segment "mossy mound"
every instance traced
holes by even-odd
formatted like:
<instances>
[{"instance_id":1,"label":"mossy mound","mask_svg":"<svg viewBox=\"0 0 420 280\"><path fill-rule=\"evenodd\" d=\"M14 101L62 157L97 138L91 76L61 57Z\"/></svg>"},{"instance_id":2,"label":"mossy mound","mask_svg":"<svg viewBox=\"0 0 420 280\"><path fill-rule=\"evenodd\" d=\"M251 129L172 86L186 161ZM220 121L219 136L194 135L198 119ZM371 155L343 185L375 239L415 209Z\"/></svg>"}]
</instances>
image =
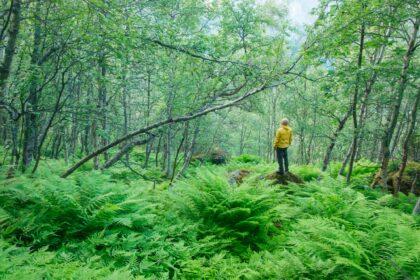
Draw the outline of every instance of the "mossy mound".
<instances>
[{"instance_id":1,"label":"mossy mound","mask_svg":"<svg viewBox=\"0 0 420 280\"><path fill-rule=\"evenodd\" d=\"M413 193L417 196L420 196L420 163L416 162L408 162L403 174L400 186L399 187L399 191L405 194ZM394 191L398 188L397 183L398 171L391 171L388 175L387 185ZM380 178L380 170L375 175L374 180L372 186L379 185L381 181Z\"/></svg>"},{"instance_id":2,"label":"mossy mound","mask_svg":"<svg viewBox=\"0 0 420 280\"><path fill-rule=\"evenodd\" d=\"M229 173L229 180L228 180L230 185L234 185L235 184L239 185L243 183L243 179L251 173L249 170L241 169L240 170L236 170Z\"/></svg>"},{"instance_id":3,"label":"mossy mound","mask_svg":"<svg viewBox=\"0 0 420 280\"><path fill-rule=\"evenodd\" d=\"M278 172L274 172L265 176L264 179L268 180L272 180L274 185L275 184L287 185L290 183L303 184L304 182L300 177L290 172L283 174L279 174Z\"/></svg>"}]
</instances>

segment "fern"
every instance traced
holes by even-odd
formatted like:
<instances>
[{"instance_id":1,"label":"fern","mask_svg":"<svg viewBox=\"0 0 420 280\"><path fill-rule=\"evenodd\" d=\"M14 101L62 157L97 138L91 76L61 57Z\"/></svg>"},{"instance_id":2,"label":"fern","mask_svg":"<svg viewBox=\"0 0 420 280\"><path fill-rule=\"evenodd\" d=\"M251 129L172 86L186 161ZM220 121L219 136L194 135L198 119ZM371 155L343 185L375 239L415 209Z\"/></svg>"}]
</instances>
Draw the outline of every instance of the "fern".
<instances>
[{"instance_id":1,"label":"fern","mask_svg":"<svg viewBox=\"0 0 420 280\"><path fill-rule=\"evenodd\" d=\"M70 278L97 279L145 278L158 279L342 279L393 279L420 278L418 264L420 256L418 218L405 214L416 200L410 196L401 196L397 199L377 191L356 189L326 175L300 186L271 186L259 178L274 166L261 164L249 168L252 172L249 179L237 188L227 184L227 172L237 167L238 163L223 167L201 167L189 171L187 177L167 190L152 189L150 184L140 180L131 181L116 179L111 172L83 171L64 181L41 166L40 174L33 178L21 175L13 179L3 180L0 192L0 279L33 278L65 279Z\"/></svg>"}]
</instances>

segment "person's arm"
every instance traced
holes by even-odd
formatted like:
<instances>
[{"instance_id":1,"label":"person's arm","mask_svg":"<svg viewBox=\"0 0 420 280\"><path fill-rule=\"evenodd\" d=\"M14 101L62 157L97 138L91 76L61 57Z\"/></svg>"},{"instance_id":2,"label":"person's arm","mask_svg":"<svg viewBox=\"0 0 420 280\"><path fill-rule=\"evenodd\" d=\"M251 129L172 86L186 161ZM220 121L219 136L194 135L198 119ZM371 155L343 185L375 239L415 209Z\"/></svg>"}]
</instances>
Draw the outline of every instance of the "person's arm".
<instances>
[{"instance_id":1,"label":"person's arm","mask_svg":"<svg viewBox=\"0 0 420 280\"><path fill-rule=\"evenodd\" d=\"M279 143L280 139L280 130L277 130L276 133L275 138L273 144L274 149Z\"/></svg>"}]
</instances>

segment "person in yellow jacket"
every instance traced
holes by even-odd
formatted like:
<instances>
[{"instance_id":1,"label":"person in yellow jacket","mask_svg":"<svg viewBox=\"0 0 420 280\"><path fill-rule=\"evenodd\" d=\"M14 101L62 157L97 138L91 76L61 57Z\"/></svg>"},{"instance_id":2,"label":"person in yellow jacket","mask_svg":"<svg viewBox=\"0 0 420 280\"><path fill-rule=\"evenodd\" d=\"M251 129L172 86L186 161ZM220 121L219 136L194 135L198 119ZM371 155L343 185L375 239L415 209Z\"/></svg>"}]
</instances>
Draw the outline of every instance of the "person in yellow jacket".
<instances>
[{"instance_id":1,"label":"person in yellow jacket","mask_svg":"<svg viewBox=\"0 0 420 280\"><path fill-rule=\"evenodd\" d=\"M281 120L281 124L276 133L275 139L273 145L277 155L277 159L279 166L278 173L282 175L286 172L289 172L289 166L288 161L287 148L291 145L292 141L292 130L289 126L289 121L285 118Z\"/></svg>"}]
</instances>

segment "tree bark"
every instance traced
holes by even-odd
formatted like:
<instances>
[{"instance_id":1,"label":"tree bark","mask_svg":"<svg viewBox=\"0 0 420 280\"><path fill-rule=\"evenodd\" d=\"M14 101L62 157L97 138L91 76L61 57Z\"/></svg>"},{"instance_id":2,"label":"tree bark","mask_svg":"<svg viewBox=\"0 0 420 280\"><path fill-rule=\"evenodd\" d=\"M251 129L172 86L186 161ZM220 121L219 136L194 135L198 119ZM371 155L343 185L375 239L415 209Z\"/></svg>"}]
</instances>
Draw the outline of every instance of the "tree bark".
<instances>
[{"instance_id":1,"label":"tree bark","mask_svg":"<svg viewBox=\"0 0 420 280\"><path fill-rule=\"evenodd\" d=\"M352 149L351 151L352 147L351 145L350 145L346 153L346 155L342 163L342 165L340 169L338 174L340 175L344 175L346 166L347 166L349 160L351 155Z\"/></svg>"},{"instance_id":2,"label":"tree bark","mask_svg":"<svg viewBox=\"0 0 420 280\"><path fill-rule=\"evenodd\" d=\"M396 183L394 187L394 194L397 195L399 191L402 180L403 174L407 164L408 158L409 143L415 129L417 110L420 102L420 90L418 90L411 114L409 124L405 138L403 143L402 152L402 157L400 166L397 174Z\"/></svg>"},{"instance_id":3,"label":"tree bark","mask_svg":"<svg viewBox=\"0 0 420 280\"><path fill-rule=\"evenodd\" d=\"M25 126L24 129L23 158L22 156L23 163L22 167L24 171L31 163L36 154L38 133L37 129L38 123L37 124L38 94L38 84L37 80L34 76L30 81L28 101L24 116L24 122ZM37 69L40 56L41 38L41 20L40 16L41 8L41 0L37 0L35 3L34 20L33 47L31 57L31 71L35 72Z\"/></svg>"},{"instance_id":4,"label":"tree bark","mask_svg":"<svg viewBox=\"0 0 420 280\"><path fill-rule=\"evenodd\" d=\"M104 164L101 168L102 170L110 167L122 158L123 156L131 151L133 147L142 145L147 143L155 136L151 135L148 139L139 140L127 143L121 148L119 152L118 152L111 158L106 162Z\"/></svg>"},{"instance_id":5,"label":"tree bark","mask_svg":"<svg viewBox=\"0 0 420 280\"><path fill-rule=\"evenodd\" d=\"M420 196L417 200L415 207L413 209L412 213L413 215L417 215L420 214Z\"/></svg>"},{"instance_id":6,"label":"tree bark","mask_svg":"<svg viewBox=\"0 0 420 280\"><path fill-rule=\"evenodd\" d=\"M101 54L99 61L100 73L101 75L98 82L99 84L99 97L98 102L99 112L101 120L102 135L100 137L101 141L101 145L104 146L108 144L108 139L107 141L108 133L108 127L107 104L107 96L106 81L105 83L107 70L106 67L106 58L104 54ZM107 152L103 152L104 160L108 161L109 157Z\"/></svg>"},{"instance_id":7,"label":"tree bark","mask_svg":"<svg viewBox=\"0 0 420 280\"><path fill-rule=\"evenodd\" d=\"M124 73L123 83L123 101L122 99L123 111L124 122L123 126L124 130L124 134L125 136L128 132L129 121L128 118L128 91L126 83L126 73ZM129 153L126 153L126 157L125 160L128 164L129 160Z\"/></svg>"},{"instance_id":8,"label":"tree bark","mask_svg":"<svg viewBox=\"0 0 420 280\"><path fill-rule=\"evenodd\" d=\"M354 161L356 153L358 141L359 131L357 115L357 107L359 91L360 75L360 70L362 65L363 59L364 42L365 36L365 23L362 23L360 34L360 38L359 49L357 64L357 71L356 75L355 88L353 98L352 107L353 129L354 127L353 135L349 165L349 169L346 176L346 182L350 184L350 181L353 169Z\"/></svg>"},{"instance_id":9,"label":"tree bark","mask_svg":"<svg viewBox=\"0 0 420 280\"><path fill-rule=\"evenodd\" d=\"M395 135L391 141L390 144L390 153L392 156L395 152L397 148L400 141L401 134L404 132L406 124L406 120L408 119L408 115L407 111L409 110L408 107L408 103L402 111L403 112L402 116L402 120L398 123L396 127L396 131Z\"/></svg>"},{"instance_id":10,"label":"tree bark","mask_svg":"<svg viewBox=\"0 0 420 280\"><path fill-rule=\"evenodd\" d=\"M339 134L342 130L344 128L345 124L350 116L351 110L349 110L345 115L343 118L339 119L339 123L331 138L331 141L326 151L323 162L322 171L325 171L327 168L331 159L332 152L334 148Z\"/></svg>"},{"instance_id":11,"label":"tree bark","mask_svg":"<svg viewBox=\"0 0 420 280\"><path fill-rule=\"evenodd\" d=\"M417 18L415 22L412 34L408 43L407 50L403 58L403 65L398 83L398 86L395 93L396 99L394 102L392 111L388 125L382 140L382 155L380 172L380 176L382 184L387 188L388 172L388 166L390 158L390 144L397 122L403 96L405 89L407 85L408 76L408 69L410 65L411 59L415 50L416 46L416 41L420 22L420 18Z\"/></svg>"},{"instance_id":12,"label":"tree bark","mask_svg":"<svg viewBox=\"0 0 420 280\"><path fill-rule=\"evenodd\" d=\"M150 121L151 101L151 73L152 72L148 71L147 76L147 90L146 109L146 126L149 125ZM144 167L147 168L149 161L151 153L152 145L153 145L153 141L151 141L146 144L146 151L145 158Z\"/></svg>"},{"instance_id":13,"label":"tree bark","mask_svg":"<svg viewBox=\"0 0 420 280\"><path fill-rule=\"evenodd\" d=\"M66 84L65 79L64 77L66 72L62 73L61 81L61 85L58 96L55 103L54 110L52 114L48 120L45 128L41 135L39 142L38 146L37 144L36 160L35 164L32 170L32 173L35 173L38 167L41 156L41 150L49 130L55 117L60 110L61 105L61 101L65 88Z\"/></svg>"},{"instance_id":14,"label":"tree bark","mask_svg":"<svg viewBox=\"0 0 420 280\"><path fill-rule=\"evenodd\" d=\"M183 165L181 169L175 177L175 180L179 177L183 175L189 166L190 163L195 150L196 142L197 137L199 132L199 123L197 123L195 128L194 131L192 139L187 152L185 156Z\"/></svg>"},{"instance_id":15,"label":"tree bark","mask_svg":"<svg viewBox=\"0 0 420 280\"><path fill-rule=\"evenodd\" d=\"M185 130L183 134L183 136L178 147L176 151L174 160L171 175L170 182L172 183L174 179L176 173L176 169L178 164L178 159L181 149L184 144L185 140L187 136L188 126L188 122L186 122Z\"/></svg>"},{"instance_id":16,"label":"tree bark","mask_svg":"<svg viewBox=\"0 0 420 280\"><path fill-rule=\"evenodd\" d=\"M10 23L8 31L8 39L4 54L3 60L0 66L0 91L1 99L5 94L5 90L7 81L10 75L11 67L15 53L17 39L20 28L21 12L21 0L12 0L11 4L10 17Z\"/></svg>"}]
</instances>

